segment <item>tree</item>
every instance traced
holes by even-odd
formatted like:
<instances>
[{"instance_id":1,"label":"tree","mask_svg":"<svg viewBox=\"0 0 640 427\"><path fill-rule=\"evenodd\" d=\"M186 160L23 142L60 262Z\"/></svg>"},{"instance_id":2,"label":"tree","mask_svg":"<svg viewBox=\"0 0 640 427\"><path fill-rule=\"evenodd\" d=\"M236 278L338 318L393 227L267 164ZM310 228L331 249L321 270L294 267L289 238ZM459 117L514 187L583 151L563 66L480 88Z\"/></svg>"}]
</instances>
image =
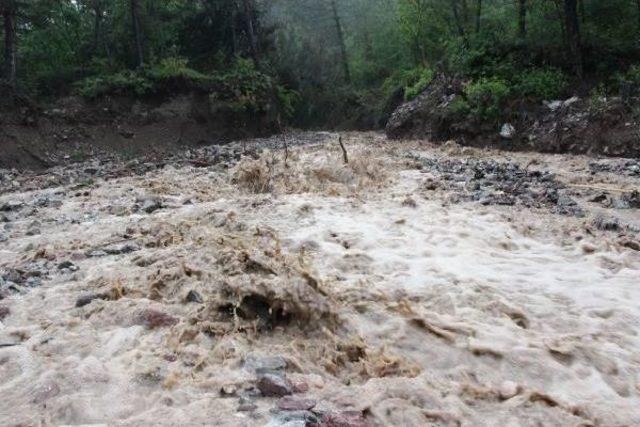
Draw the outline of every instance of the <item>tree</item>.
<instances>
[{"instance_id":1,"label":"tree","mask_svg":"<svg viewBox=\"0 0 640 427\"><path fill-rule=\"evenodd\" d=\"M142 36L142 31L141 27L139 5L139 0L130 0L131 13L134 48L134 55L135 65L138 67L142 67L144 64L144 56Z\"/></svg>"},{"instance_id":2,"label":"tree","mask_svg":"<svg viewBox=\"0 0 640 427\"><path fill-rule=\"evenodd\" d=\"M518 0L518 36L521 41L524 41L526 38L526 23L527 7L526 0Z\"/></svg>"},{"instance_id":3,"label":"tree","mask_svg":"<svg viewBox=\"0 0 640 427\"><path fill-rule=\"evenodd\" d=\"M17 4L15 0L1 0L0 6L2 13L4 28L4 53L3 57L4 61L3 66L3 73L4 77L11 86L15 87L17 83L16 49L17 37Z\"/></svg>"},{"instance_id":4,"label":"tree","mask_svg":"<svg viewBox=\"0 0 640 427\"><path fill-rule=\"evenodd\" d=\"M577 0L564 0L564 10L568 43L569 53L573 69L576 75L579 79L583 79L583 65L582 48Z\"/></svg>"},{"instance_id":5,"label":"tree","mask_svg":"<svg viewBox=\"0 0 640 427\"><path fill-rule=\"evenodd\" d=\"M351 83L351 75L348 58L343 29L340 17L337 6L335 0L330 0L330 4L332 12L339 44L341 54L341 58L345 80L347 83Z\"/></svg>"},{"instance_id":6,"label":"tree","mask_svg":"<svg viewBox=\"0 0 640 427\"><path fill-rule=\"evenodd\" d=\"M249 40L249 44L252 56L255 62L259 62L260 55L257 36L254 21L254 8L250 0L243 0L245 23L246 23L247 33Z\"/></svg>"}]
</instances>

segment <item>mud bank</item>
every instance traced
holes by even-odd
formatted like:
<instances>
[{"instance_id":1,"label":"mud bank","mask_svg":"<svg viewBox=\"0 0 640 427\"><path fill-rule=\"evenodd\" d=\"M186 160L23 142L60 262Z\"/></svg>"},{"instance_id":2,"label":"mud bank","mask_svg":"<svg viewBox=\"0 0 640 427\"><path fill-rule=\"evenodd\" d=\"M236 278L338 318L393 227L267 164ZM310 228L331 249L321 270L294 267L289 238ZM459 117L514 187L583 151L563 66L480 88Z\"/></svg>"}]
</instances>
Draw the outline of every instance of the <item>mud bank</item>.
<instances>
[{"instance_id":1,"label":"mud bank","mask_svg":"<svg viewBox=\"0 0 640 427\"><path fill-rule=\"evenodd\" d=\"M580 156L512 154L415 141L389 142L378 134L351 134L344 137L350 163L345 165L336 134L289 136L285 151L282 137L239 144L238 153L221 162L177 161L133 173L108 173L127 168L115 161L89 182L78 172L89 165L64 167L35 181L15 175L0 197L3 226L0 237L0 423L4 425L96 425L352 426L635 425L640 424L640 306L640 206L634 205L640 180L634 161L622 159L597 160Z\"/></svg>"}]
</instances>

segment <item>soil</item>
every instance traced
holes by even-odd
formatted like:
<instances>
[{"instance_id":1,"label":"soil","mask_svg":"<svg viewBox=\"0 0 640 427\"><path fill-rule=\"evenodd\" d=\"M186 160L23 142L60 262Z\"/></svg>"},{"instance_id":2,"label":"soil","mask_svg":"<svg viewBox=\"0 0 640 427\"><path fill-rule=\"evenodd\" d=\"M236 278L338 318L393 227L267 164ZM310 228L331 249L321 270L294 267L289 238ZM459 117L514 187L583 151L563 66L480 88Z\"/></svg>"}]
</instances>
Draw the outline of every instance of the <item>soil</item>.
<instances>
[{"instance_id":1,"label":"soil","mask_svg":"<svg viewBox=\"0 0 640 427\"><path fill-rule=\"evenodd\" d=\"M607 98L597 101L575 97L567 99L541 103L535 103L525 100L518 100L516 104L505 106L501 112L502 121L480 120L451 111L450 107L455 104L455 99L463 97L464 82L455 77L440 75L417 98L398 107L391 116L386 127L387 136L394 139L411 138L423 138L444 142L451 140L466 146L496 148L507 151L531 151L547 153L565 153L599 155L634 158L640 157L640 124L635 107L640 99ZM506 134L500 131L510 129Z\"/></svg>"},{"instance_id":2,"label":"soil","mask_svg":"<svg viewBox=\"0 0 640 427\"><path fill-rule=\"evenodd\" d=\"M639 163L627 159L503 152L416 140L390 141L378 133L342 134L350 163L345 164L337 133L295 133L130 160L109 155L36 172L0 170L0 425L62 425L381 426L576 425L611 426L640 425L640 342L637 337L640 259Z\"/></svg>"},{"instance_id":3,"label":"soil","mask_svg":"<svg viewBox=\"0 0 640 427\"><path fill-rule=\"evenodd\" d=\"M126 98L108 98L97 101L88 101L75 97L65 98L43 108L29 107L0 109L0 168L41 171L50 167L81 162L87 159L114 157L131 159L145 157L161 158L194 147L225 143L238 138L269 134L272 130L270 126L256 119L254 123L235 123L223 113L216 115L212 113L212 107L194 94L167 99L139 102Z\"/></svg>"}]
</instances>

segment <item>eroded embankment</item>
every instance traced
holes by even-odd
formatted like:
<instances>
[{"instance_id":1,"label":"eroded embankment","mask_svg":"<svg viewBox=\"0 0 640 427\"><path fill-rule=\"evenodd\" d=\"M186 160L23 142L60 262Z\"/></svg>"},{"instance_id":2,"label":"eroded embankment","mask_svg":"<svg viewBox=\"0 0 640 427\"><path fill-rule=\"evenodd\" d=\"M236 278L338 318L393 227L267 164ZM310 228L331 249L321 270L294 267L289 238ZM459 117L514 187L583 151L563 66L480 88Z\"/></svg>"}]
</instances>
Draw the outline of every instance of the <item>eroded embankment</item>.
<instances>
[{"instance_id":1,"label":"eroded embankment","mask_svg":"<svg viewBox=\"0 0 640 427\"><path fill-rule=\"evenodd\" d=\"M499 425L634 425L640 423L640 341L637 337L640 259L637 162L618 159L601 161L580 157L496 153L448 145L440 149L421 142L388 142L376 134L352 134L345 138L350 163L344 166L335 135L289 136L286 150L262 149L280 145L283 138L240 144L215 162L205 152L163 165L92 164L25 179L15 174L0 199L4 228L1 232L0 422L11 425L58 424L161 425Z\"/></svg>"}]
</instances>

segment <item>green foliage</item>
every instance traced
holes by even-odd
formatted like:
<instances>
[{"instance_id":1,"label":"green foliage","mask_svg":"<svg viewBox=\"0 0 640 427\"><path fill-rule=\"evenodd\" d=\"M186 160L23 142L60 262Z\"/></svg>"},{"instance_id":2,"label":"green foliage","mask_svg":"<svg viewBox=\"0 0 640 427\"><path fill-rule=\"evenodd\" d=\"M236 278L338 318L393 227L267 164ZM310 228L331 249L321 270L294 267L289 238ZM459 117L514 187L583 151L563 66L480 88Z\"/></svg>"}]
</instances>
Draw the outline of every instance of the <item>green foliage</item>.
<instances>
[{"instance_id":1,"label":"green foliage","mask_svg":"<svg viewBox=\"0 0 640 427\"><path fill-rule=\"evenodd\" d=\"M152 92L153 84L148 78L141 73L133 71L123 71L113 74L86 78L76 83L76 89L79 94L85 98L94 99L109 95L137 96L139 97L147 95Z\"/></svg>"},{"instance_id":2,"label":"green foliage","mask_svg":"<svg viewBox=\"0 0 640 427\"><path fill-rule=\"evenodd\" d=\"M231 68L221 76L222 89L213 94L213 99L226 101L233 111L238 112L265 112L271 110L274 106L272 103L272 98L274 86L272 79L269 75L263 73L257 69L253 61L248 59L237 58Z\"/></svg>"},{"instance_id":3,"label":"green foliage","mask_svg":"<svg viewBox=\"0 0 640 427\"><path fill-rule=\"evenodd\" d=\"M402 88L404 92L405 100L409 100L413 99L418 95L425 90L433 78L434 72L432 69L423 67L417 67L410 69L397 71L384 81L382 88L386 97L390 96L397 88Z\"/></svg>"},{"instance_id":4,"label":"green foliage","mask_svg":"<svg viewBox=\"0 0 640 427\"><path fill-rule=\"evenodd\" d=\"M455 96L450 102L447 107L447 114L451 117L459 119L463 119L470 114L471 108L469 104L465 98L461 96Z\"/></svg>"},{"instance_id":5,"label":"green foliage","mask_svg":"<svg viewBox=\"0 0 640 427\"><path fill-rule=\"evenodd\" d=\"M279 106L279 110L282 114L283 118L288 119L292 118L295 114L297 106L301 100L299 92L293 90L279 84L276 89L277 91L277 97Z\"/></svg>"},{"instance_id":6,"label":"green foliage","mask_svg":"<svg viewBox=\"0 0 640 427\"><path fill-rule=\"evenodd\" d=\"M413 99L425 90L433 78L434 74L433 70L426 68L422 68L424 69L419 69L417 74L413 76L412 75L413 79L405 86L405 99L409 100Z\"/></svg>"},{"instance_id":7,"label":"green foliage","mask_svg":"<svg viewBox=\"0 0 640 427\"><path fill-rule=\"evenodd\" d=\"M568 78L561 70L553 68L547 68L543 69L535 69L525 70L514 78L514 92L519 96L536 100L549 100L556 99L562 96L568 86Z\"/></svg>"},{"instance_id":8,"label":"green foliage","mask_svg":"<svg viewBox=\"0 0 640 427\"><path fill-rule=\"evenodd\" d=\"M508 82L498 78L483 78L468 83L465 88L465 92L471 113L477 120L497 121L501 115L503 106L505 101L511 92Z\"/></svg>"}]
</instances>

